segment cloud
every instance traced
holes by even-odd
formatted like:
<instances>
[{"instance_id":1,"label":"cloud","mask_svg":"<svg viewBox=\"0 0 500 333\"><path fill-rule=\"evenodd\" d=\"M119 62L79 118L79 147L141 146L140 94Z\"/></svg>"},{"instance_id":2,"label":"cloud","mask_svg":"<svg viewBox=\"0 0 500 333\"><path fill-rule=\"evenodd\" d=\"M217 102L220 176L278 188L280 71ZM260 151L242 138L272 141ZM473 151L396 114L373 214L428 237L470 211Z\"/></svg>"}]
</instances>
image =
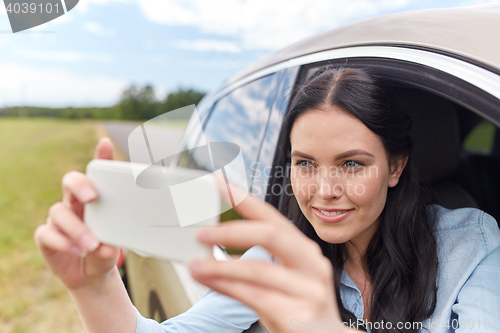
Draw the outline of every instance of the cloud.
<instances>
[{"instance_id":1,"label":"cloud","mask_svg":"<svg viewBox=\"0 0 500 333\"><path fill-rule=\"evenodd\" d=\"M403 8L413 0L354 0L346 1L320 0L312 2L308 0L254 0L250 1L242 0L161 0L137 0L143 13L148 20L160 24L175 26L186 26L199 28L200 32L217 36L237 38L241 41L241 46L245 49L261 49L272 50L282 47L316 33L361 18L368 17Z\"/></svg>"},{"instance_id":2,"label":"cloud","mask_svg":"<svg viewBox=\"0 0 500 333\"><path fill-rule=\"evenodd\" d=\"M205 60L193 60L189 59L178 63L178 66L190 69L214 70L228 70L241 69L246 63L242 61L236 60L235 61L219 60L214 59L212 60L207 59Z\"/></svg>"},{"instance_id":3,"label":"cloud","mask_svg":"<svg viewBox=\"0 0 500 333\"><path fill-rule=\"evenodd\" d=\"M16 56L16 57L27 60L51 61L56 62L81 62L85 61L96 62L112 62L114 59L114 55L107 53L87 53L75 51L60 51L38 50L21 50L17 49L12 51Z\"/></svg>"},{"instance_id":4,"label":"cloud","mask_svg":"<svg viewBox=\"0 0 500 333\"><path fill-rule=\"evenodd\" d=\"M457 7L464 7L471 6L484 5L500 3L500 0L465 0L456 4Z\"/></svg>"},{"instance_id":5,"label":"cloud","mask_svg":"<svg viewBox=\"0 0 500 333\"><path fill-rule=\"evenodd\" d=\"M173 43L174 47L181 49L208 52L214 52L241 53L242 51L240 47L236 43L227 41L212 39L200 39L196 40L178 40Z\"/></svg>"},{"instance_id":6,"label":"cloud","mask_svg":"<svg viewBox=\"0 0 500 333\"><path fill-rule=\"evenodd\" d=\"M106 29L99 24L95 22L91 21L86 21L84 24L84 29L101 37L107 37L111 38L115 36L115 31L112 29Z\"/></svg>"},{"instance_id":7,"label":"cloud","mask_svg":"<svg viewBox=\"0 0 500 333\"><path fill-rule=\"evenodd\" d=\"M150 40L147 40L143 42L143 48L147 50L150 50L154 48L155 46L155 45L154 41Z\"/></svg>"},{"instance_id":8,"label":"cloud","mask_svg":"<svg viewBox=\"0 0 500 333\"><path fill-rule=\"evenodd\" d=\"M10 44L13 39L13 36L10 34L0 34L0 49L5 48Z\"/></svg>"},{"instance_id":9,"label":"cloud","mask_svg":"<svg viewBox=\"0 0 500 333\"><path fill-rule=\"evenodd\" d=\"M48 23L52 24L57 25L65 23L72 22L73 21L73 17L71 14L68 14L60 16L59 17L49 22Z\"/></svg>"},{"instance_id":10,"label":"cloud","mask_svg":"<svg viewBox=\"0 0 500 333\"><path fill-rule=\"evenodd\" d=\"M476 5L485 4L496 3L500 3L500 0L470 0L468 1L463 1L462 4L465 5Z\"/></svg>"},{"instance_id":11,"label":"cloud","mask_svg":"<svg viewBox=\"0 0 500 333\"><path fill-rule=\"evenodd\" d=\"M121 3L128 3L131 1L127 0L81 0L76 7L80 13L86 13L88 12L89 4L106 5L110 3L118 2Z\"/></svg>"},{"instance_id":12,"label":"cloud","mask_svg":"<svg viewBox=\"0 0 500 333\"><path fill-rule=\"evenodd\" d=\"M168 64L170 59L163 53L152 53L150 52L145 55L145 59L147 63L150 63L156 65L163 65Z\"/></svg>"},{"instance_id":13,"label":"cloud","mask_svg":"<svg viewBox=\"0 0 500 333\"><path fill-rule=\"evenodd\" d=\"M127 84L125 81L99 75L89 76L84 76L76 75L66 70L58 69L50 69L24 65L17 63L2 63L0 67L0 106L8 106L24 104L31 105L56 107L77 106L107 106L112 105L117 102L122 91L126 88Z\"/></svg>"}]
</instances>

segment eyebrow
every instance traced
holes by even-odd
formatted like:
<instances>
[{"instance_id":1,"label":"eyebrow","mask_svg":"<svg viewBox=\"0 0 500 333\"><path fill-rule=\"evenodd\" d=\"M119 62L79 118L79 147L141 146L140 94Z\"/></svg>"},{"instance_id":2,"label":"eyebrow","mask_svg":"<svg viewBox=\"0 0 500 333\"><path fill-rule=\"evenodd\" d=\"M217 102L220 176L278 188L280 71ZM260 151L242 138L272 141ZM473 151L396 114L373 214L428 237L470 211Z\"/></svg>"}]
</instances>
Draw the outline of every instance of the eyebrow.
<instances>
[{"instance_id":1,"label":"eyebrow","mask_svg":"<svg viewBox=\"0 0 500 333\"><path fill-rule=\"evenodd\" d=\"M354 149L343 153L339 154L335 156L335 159L340 159L349 157L357 155L364 155L372 157L374 157L373 155L363 150L358 149Z\"/></svg>"},{"instance_id":2,"label":"eyebrow","mask_svg":"<svg viewBox=\"0 0 500 333\"><path fill-rule=\"evenodd\" d=\"M372 157L374 157L373 155L363 150L357 149L353 149L337 155L335 157L336 160L345 158L358 155L364 155ZM291 157L297 156L313 160L315 159L311 156L299 151L295 150L291 152Z\"/></svg>"}]
</instances>

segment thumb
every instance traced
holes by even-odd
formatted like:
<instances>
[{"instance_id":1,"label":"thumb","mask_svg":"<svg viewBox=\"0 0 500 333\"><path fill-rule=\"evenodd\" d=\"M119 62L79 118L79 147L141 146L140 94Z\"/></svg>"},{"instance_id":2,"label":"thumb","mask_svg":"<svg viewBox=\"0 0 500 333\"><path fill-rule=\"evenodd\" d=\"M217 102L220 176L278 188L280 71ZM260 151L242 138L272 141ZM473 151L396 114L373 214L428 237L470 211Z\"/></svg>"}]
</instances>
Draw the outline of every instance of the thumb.
<instances>
[{"instance_id":1,"label":"thumb","mask_svg":"<svg viewBox=\"0 0 500 333\"><path fill-rule=\"evenodd\" d=\"M113 160L114 158L114 146L112 142L109 138L110 137L102 137L99 141L96 147L94 155L94 159L104 159Z\"/></svg>"},{"instance_id":2,"label":"thumb","mask_svg":"<svg viewBox=\"0 0 500 333\"><path fill-rule=\"evenodd\" d=\"M216 183L222 198L236 210L240 215L246 219L257 220L267 220L272 221L269 223L283 223L283 221L289 222L274 206L254 196L246 190L241 189L236 185L230 182L225 182L224 178L216 175ZM235 205L232 205L234 201Z\"/></svg>"}]
</instances>

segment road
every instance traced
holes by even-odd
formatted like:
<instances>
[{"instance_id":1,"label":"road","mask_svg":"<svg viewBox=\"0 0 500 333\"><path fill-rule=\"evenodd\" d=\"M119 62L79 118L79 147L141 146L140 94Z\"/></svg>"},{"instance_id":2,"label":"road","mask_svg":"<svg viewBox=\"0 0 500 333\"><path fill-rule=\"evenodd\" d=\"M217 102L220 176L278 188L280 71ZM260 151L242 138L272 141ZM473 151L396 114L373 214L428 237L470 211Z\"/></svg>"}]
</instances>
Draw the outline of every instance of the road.
<instances>
[{"instance_id":1,"label":"road","mask_svg":"<svg viewBox=\"0 0 500 333\"><path fill-rule=\"evenodd\" d=\"M128 145L128 137L133 130L142 124L141 122L110 121L104 121L103 124L108 134L119 150L128 161L130 159ZM162 150L166 157L175 154L183 135L183 131L175 128L163 129L157 129L153 130L161 132L161 136L165 141L165 145ZM155 137L158 133L153 133Z\"/></svg>"}]
</instances>

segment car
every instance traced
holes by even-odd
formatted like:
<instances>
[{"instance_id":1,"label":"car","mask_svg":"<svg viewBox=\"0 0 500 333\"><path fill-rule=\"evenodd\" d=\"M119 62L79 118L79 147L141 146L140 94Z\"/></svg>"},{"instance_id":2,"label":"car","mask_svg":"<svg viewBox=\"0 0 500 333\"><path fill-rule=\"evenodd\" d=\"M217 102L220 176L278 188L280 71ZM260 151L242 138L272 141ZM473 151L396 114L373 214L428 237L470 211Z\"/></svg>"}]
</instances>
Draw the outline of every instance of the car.
<instances>
[{"instance_id":1,"label":"car","mask_svg":"<svg viewBox=\"0 0 500 333\"><path fill-rule=\"evenodd\" d=\"M496 34L500 29L500 3L458 8L425 10L393 14L351 24L319 34L280 50L257 61L227 80L215 91L203 99L197 107L205 135L211 141L235 143L239 145L244 157L246 173L239 178L249 183L251 193L281 209L285 193L278 190L287 183L286 173L274 172L279 169L286 170L288 161L281 159L276 153L279 130L291 96L317 69L326 64L342 67L365 68L388 83L397 104L413 117L412 137L414 141L414 156L421 176L430 183L436 195L436 202L447 208L474 207L482 209L500 221L500 40ZM202 296L206 289L192 279L185 264L145 257L129 250L126 257L126 273L132 301L142 314L161 321L184 312ZM176 166L206 169L195 150L202 137L201 131L185 138L183 142L183 153L172 161ZM234 219L235 212L231 210L221 216L221 220ZM264 330L256 323L248 330L256 332Z\"/></svg>"}]
</instances>

